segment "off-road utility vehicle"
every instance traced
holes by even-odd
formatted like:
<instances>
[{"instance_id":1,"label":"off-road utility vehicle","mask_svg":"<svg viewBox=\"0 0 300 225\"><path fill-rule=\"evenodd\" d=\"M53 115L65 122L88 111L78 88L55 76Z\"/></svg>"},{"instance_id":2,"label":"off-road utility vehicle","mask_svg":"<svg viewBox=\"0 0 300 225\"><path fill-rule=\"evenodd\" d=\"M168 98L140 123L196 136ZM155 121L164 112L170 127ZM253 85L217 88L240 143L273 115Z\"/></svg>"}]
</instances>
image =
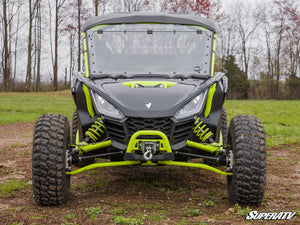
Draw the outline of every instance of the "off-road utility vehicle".
<instances>
[{"instance_id":1,"label":"off-road utility vehicle","mask_svg":"<svg viewBox=\"0 0 300 225\"><path fill-rule=\"evenodd\" d=\"M240 115L233 118L227 132L227 118L223 105L227 90L227 77L222 73L214 73L214 66L216 42L216 26L209 20L196 16L171 14L136 13L132 14L122 14L107 15L90 19L83 25L83 42L85 71L74 75L71 90L76 104L70 137L68 118L57 114L47 114L40 117L36 124L33 145L32 169L33 177L33 191L36 202L42 205L55 205L65 203L69 197L70 177L81 172L100 167L123 166L133 165L142 166L168 165L194 167L212 171L227 177L229 198L231 202L243 205L259 205L263 199L266 179L266 151L263 127L261 122L256 116ZM105 158L111 161L96 162L95 158ZM190 159L202 159L190 163ZM76 169L71 165L77 165Z\"/></svg>"}]
</instances>

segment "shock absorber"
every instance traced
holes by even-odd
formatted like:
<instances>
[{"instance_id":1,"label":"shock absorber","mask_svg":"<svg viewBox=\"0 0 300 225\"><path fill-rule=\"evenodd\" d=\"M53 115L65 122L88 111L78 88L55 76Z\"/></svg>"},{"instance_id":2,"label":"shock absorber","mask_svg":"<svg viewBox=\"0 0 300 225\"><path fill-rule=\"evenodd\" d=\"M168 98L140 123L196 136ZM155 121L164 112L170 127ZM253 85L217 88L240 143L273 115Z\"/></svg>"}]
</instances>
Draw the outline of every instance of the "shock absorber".
<instances>
[{"instance_id":1,"label":"shock absorber","mask_svg":"<svg viewBox=\"0 0 300 225\"><path fill-rule=\"evenodd\" d=\"M200 141L204 143L205 142L208 140L211 143L215 142L212 137L213 135L213 134L206 126L198 117L195 122L195 125L193 131L197 137L198 137Z\"/></svg>"},{"instance_id":2,"label":"shock absorber","mask_svg":"<svg viewBox=\"0 0 300 225\"><path fill-rule=\"evenodd\" d=\"M103 136L105 132L105 127L101 118L99 117L89 129L85 132L86 138L85 137L84 142L88 143L91 142L97 142L98 139L101 138L102 134Z\"/></svg>"}]
</instances>

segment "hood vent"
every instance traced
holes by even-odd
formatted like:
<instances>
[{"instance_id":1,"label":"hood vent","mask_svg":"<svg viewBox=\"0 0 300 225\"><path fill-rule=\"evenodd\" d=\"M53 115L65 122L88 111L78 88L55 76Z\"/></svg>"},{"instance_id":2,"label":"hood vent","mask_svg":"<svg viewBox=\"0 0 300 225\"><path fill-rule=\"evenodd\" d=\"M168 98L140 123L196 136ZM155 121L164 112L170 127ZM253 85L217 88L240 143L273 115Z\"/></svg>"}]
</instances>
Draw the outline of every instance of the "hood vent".
<instances>
[{"instance_id":1,"label":"hood vent","mask_svg":"<svg viewBox=\"0 0 300 225\"><path fill-rule=\"evenodd\" d=\"M167 81L130 81L128 82L123 82L122 84L128 87L133 88L168 88L173 86L178 83Z\"/></svg>"}]
</instances>

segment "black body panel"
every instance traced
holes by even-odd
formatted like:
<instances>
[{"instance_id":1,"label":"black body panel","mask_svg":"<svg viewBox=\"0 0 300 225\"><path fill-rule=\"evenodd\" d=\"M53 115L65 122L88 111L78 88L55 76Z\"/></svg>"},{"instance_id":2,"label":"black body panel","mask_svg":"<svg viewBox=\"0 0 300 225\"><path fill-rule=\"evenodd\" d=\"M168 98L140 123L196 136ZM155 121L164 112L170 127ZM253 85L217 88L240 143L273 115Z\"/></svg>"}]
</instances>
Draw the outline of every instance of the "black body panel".
<instances>
[{"instance_id":1,"label":"black body panel","mask_svg":"<svg viewBox=\"0 0 300 225\"><path fill-rule=\"evenodd\" d=\"M88 78L84 77L80 74L76 74L76 78L81 82L85 84L91 90L98 94L107 101L113 105L122 113L126 116L139 117L149 117L149 118L173 116L184 106L193 99L203 92L210 88L211 85L221 80L224 75L223 73L217 73L216 75L206 80L196 79L185 79L182 81L171 79L165 79L169 81L174 81L180 84L185 84L185 86L189 86L191 91L187 94L187 88L185 91L181 91L181 96L176 95L181 98L179 100L174 98L173 100L176 104L164 109L165 110L155 111L150 110L146 115L142 113L137 110L131 110L118 99L111 96L110 92L109 92L102 87L108 83L119 83L125 81L131 81L125 79L117 81L113 81L113 79L101 79L92 80ZM155 96L157 101L164 98L165 94L169 94L171 96L168 96L171 100L173 92L168 90L173 87L168 87L166 92L159 96L157 95ZM148 81L154 80L157 81L162 79L149 78ZM144 99L146 95L145 94L136 98ZM149 94L156 92L157 90L156 88ZM126 99L128 101L132 101L132 99ZM115 93L119 90L115 90L114 89ZM123 99L123 97L118 95L120 97ZM127 96L129 98L132 96ZM174 91L176 92L176 88ZM145 112L145 110L142 111Z\"/></svg>"},{"instance_id":2,"label":"black body panel","mask_svg":"<svg viewBox=\"0 0 300 225\"><path fill-rule=\"evenodd\" d=\"M199 139L193 136L192 128L193 128L196 116L178 120L174 118L175 113L179 110L192 99L204 90L208 89L216 81L216 90L214 94L211 111L207 119L204 115L204 110L198 115L200 118L214 134L214 139L217 130L218 124L222 109L225 94L224 92L222 74L207 80L187 79L181 80L167 79L178 84L171 87L165 88L130 88L121 83L132 79L122 79L116 80L112 79L92 80L77 76L79 78L74 89L74 96L78 111L79 117L83 132L89 128L99 116L101 116L106 128L107 133L112 141L112 149L125 151L127 147L130 138L132 134L140 130L158 130L164 132L167 136L174 151L179 150L185 147L187 139L193 140L199 142ZM82 83L89 87L90 91L94 91L108 100L113 99L111 103L126 116L122 120L111 118L103 115L95 115L93 119L89 115L86 104L86 98L82 88ZM160 102L155 109L158 110L160 105L162 110L155 114L152 108L144 110L139 108L141 106L135 101L144 99L148 95L154 95L157 102ZM154 137L140 137L143 138L156 138ZM145 101L141 105L145 107ZM133 109L128 108L128 105L133 108ZM151 82L151 79L146 80Z\"/></svg>"},{"instance_id":3,"label":"black body panel","mask_svg":"<svg viewBox=\"0 0 300 225\"><path fill-rule=\"evenodd\" d=\"M132 88L125 85L121 83L105 83L101 85L105 91L110 94L111 98L112 98L123 108L118 107L121 111L126 117L140 117L149 118L166 117L170 117L174 115L178 110L178 106L180 107L183 101L188 98L191 93L192 93L196 86L192 84L186 84L178 83L171 87L165 88ZM148 108L145 104L150 104L152 105Z\"/></svg>"},{"instance_id":4,"label":"black body panel","mask_svg":"<svg viewBox=\"0 0 300 225\"><path fill-rule=\"evenodd\" d=\"M87 107L86 98L85 93L84 93L82 84L79 82L78 82L75 84L73 95L77 110L78 114L78 118L79 122L81 125L82 132L83 134L90 128L93 123L97 120L98 116L94 116L92 119L90 116Z\"/></svg>"}]
</instances>

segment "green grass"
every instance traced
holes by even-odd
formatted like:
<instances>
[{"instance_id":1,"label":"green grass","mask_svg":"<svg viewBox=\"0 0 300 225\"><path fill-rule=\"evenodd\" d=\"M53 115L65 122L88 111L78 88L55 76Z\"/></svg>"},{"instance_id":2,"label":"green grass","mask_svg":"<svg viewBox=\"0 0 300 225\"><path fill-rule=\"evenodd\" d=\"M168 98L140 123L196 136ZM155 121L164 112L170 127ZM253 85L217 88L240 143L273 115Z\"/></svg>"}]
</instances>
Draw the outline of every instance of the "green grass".
<instances>
[{"instance_id":1,"label":"green grass","mask_svg":"<svg viewBox=\"0 0 300 225\"><path fill-rule=\"evenodd\" d=\"M120 216L117 216L113 217L113 220L114 224L118 224L131 225L137 225L142 224L140 225L145 224L142 221L142 220L129 217Z\"/></svg>"},{"instance_id":2,"label":"green grass","mask_svg":"<svg viewBox=\"0 0 300 225\"><path fill-rule=\"evenodd\" d=\"M117 209L112 209L110 212L111 214L116 215L122 215L127 213L127 211L125 209L121 208Z\"/></svg>"},{"instance_id":3,"label":"green grass","mask_svg":"<svg viewBox=\"0 0 300 225\"><path fill-rule=\"evenodd\" d=\"M30 93L6 93L4 92L0 93L0 125L11 123L24 122L32 122L37 120L39 116L43 114L50 113L57 113L66 115L70 120L75 109L75 105L71 95L71 91L61 91L59 92L52 92Z\"/></svg>"},{"instance_id":4,"label":"green grass","mask_svg":"<svg viewBox=\"0 0 300 225\"><path fill-rule=\"evenodd\" d=\"M203 213L198 209L196 209L185 207L184 211L185 215L190 217L202 215Z\"/></svg>"},{"instance_id":5,"label":"green grass","mask_svg":"<svg viewBox=\"0 0 300 225\"><path fill-rule=\"evenodd\" d=\"M68 212L64 217L64 219L69 220L71 220L76 218L76 215L73 213Z\"/></svg>"},{"instance_id":6,"label":"green grass","mask_svg":"<svg viewBox=\"0 0 300 225\"><path fill-rule=\"evenodd\" d=\"M11 180L9 180L9 181L5 183L0 185L0 196L9 196L14 194L18 191L22 190L26 187L30 185L29 183L21 180L15 179Z\"/></svg>"},{"instance_id":7,"label":"green grass","mask_svg":"<svg viewBox=\"0 0 300 225\"><path fill-rule=\"evenodd\" d=\"M237 204L239 203L236 203L234 207L234 212L235 214L240 216L244 216L248 215L249 212L253 210L247 206L246 208L242 208L242 207Z\"/></svg>"},{"instance_id":8,"label":"green grass","mask_svg":"<svg viewBox=\"0 0 300 225\"><path fill-rule=\"evenodd\" d=\"M103 209L102 211L100 206L96 207L85 208L86 213L90 220L98 220L98 215L103 213Z\"/></svg>"},{"instance_id":9,"label":"green grass","mask_svg":"<svg viewBox=\"0 0 300 225\"><path fill-rule=\"evenodd\" d=\"M227 111L228 119L228 125L231 118L240 114L249 114L258 116L262 121L264 126L266 137L267 146L295 143L300 141L300 100L227 100L225 103L225 107ZM0 93L0 125L19 122L35 122L40 115L47 113L57 113L66 115L70 120L75 109L75 105L70 91L62 91L58 92L26 93ZM150 186L152 184L144 184Z\"/></svg>"},{"instance_id":10,"label":"green grass","mask_svg":"<svg viewBox=\"0 0 300 225\"><path fill-rule=\"evenodd\" d=\"M298 100L235 100L225 101L225 107L227 111L228 123L232 117L241 114L247 114L254 115L259 117L263 123L264 128L266 137L267 146L270 146L282 144L288 144L298 142L300 141L300 101Z\"/></svg>"}]
</instances>

